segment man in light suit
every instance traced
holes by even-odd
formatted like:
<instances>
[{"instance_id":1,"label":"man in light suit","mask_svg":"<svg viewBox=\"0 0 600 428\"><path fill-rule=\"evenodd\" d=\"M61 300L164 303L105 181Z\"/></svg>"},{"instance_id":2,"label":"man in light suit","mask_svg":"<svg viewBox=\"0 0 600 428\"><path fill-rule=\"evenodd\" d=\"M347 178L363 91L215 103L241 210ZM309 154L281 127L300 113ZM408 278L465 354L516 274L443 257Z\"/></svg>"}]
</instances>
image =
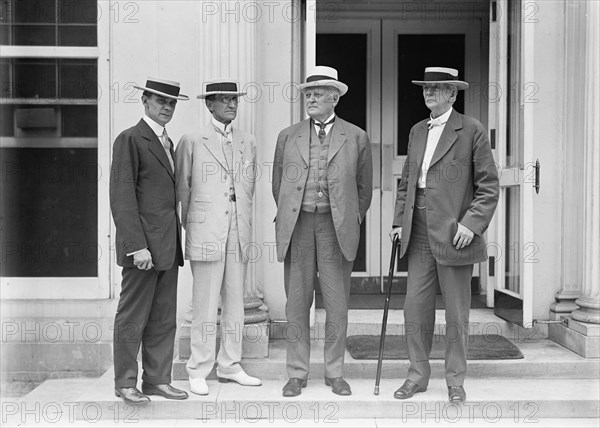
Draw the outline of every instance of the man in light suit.
<instances>
[{"instance_id":1,"label":"man in light suit","mask_svg":"<svg viewBox=\"0 0 600 428\"><path fill-rule=\"evenodd\" d=\"M284 262L284 279L287 298L286 308L287 326L287 371L289 379L282 391L285 397L297 396L306 385L309 371L310 339L309 312L312 304L317 272L326 310L326 335L324 347L325 382L337 395L351 395L351 388L343 378L343 367L346 339L351 274L360 238L360 226L370 205L372 196L372 161L368 135L363 130L336 116L334 111L340 97L347 93L348 87L337 79L337 71L331 67L317 66L300 87L303 92L307 112L310 117L281 131L278 137L274 159L272 190L277 207L276 232L278 260Z\"/></svg>"},{"instance_id":2,"label":"man in light suit","mask_svg":"<svg viewBox=\"0 0 600 428\"><path fill-rule=\"evenodd\" d=\"M186 231L185 258L190 261L193 277L191 341L191 356L187 364L191 391L200 395L207 395L209 390L206 380L214 365L215 357L219 295L222 299L220 326L221 339L217 362L217 376L221 382L233 381L245 386L257 386L261 384L260 379L247 375L240 365L242 354L242 332L244 324L244 289L252 232L252 212L255 183L255 167L256 145L254 136L231 125L237 114L238 97L246 94L239 91L237 83L230 79L219 79L205 83L203 93L197 97L204 100L213 118L203 129L183 136L178 144L176 155L178 196L181 202L182 223Z\"/></svg>"},{"instance_id":3,"label":"man in light suit","mask_svg":"<svg viewBox=\"0 0 600 428\"><path fill-rule=\"evenodd\" d=\"M110 205L116 227L116 262L123 267L121 292L114 324L114 352L115 394L121 397L129 404L141 404L151 401L146 395L158 395L171 399L184 399L188 397L186 392L174 388L170 385L176 324L176 307L178 267L184 265L180 241L180 224L177 210L172 142L167 135L165 125L171 120L178 100L188 100L187 96L179 94L179 83L149 77L145 87L135 87L144 91L142 97L145 114L138 124L122 132L114 142L110 182ZM142 344L142 393L137 388L137 355Z\"/></svg>"},{"instance_id":4,"label":"man in light suit","mask_svg":"<svg viewBox=\"0 0 600 428\"><path fill-rule=\"evenodd\" d=\"M422 86L425 103L431 111L431 117L418 123L411 129L407 157L397 195L393 227L390 237L400 236L400 256L408 255L408 285L404 311L410 365L406 382L393 394L397 399L409 399L416 393L426 391L431 373L429 360L435 323L435 297L437 289L441 289L446 311L446 347L445 374L450 403L466 401L466 393L463 386L467 365L466 359L471 291L470 282L474 265L487 259L486 245L483 236L493 216L499 197L498 173L485 128L475 119L456 112L452 107L459 90L467 89L468 83L458 80L458 71L450 68L427 67L424 80L412 82Z\"/></svg>"}]
</instances>

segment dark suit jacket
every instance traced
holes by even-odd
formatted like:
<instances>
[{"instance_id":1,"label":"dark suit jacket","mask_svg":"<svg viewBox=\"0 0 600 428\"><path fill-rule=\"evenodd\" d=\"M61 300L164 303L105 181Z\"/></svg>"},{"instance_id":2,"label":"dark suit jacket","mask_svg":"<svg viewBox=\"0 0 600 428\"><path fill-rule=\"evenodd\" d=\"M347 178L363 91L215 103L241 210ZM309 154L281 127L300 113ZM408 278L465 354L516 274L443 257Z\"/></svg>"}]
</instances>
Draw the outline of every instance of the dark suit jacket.
<instances>
[{"instance_id":1,"label":"dark suit jacket","mask_svg":"<svg viewBox=\"0 0 600 428\"><path fill-rule=\"evenodd\" d=\"M443 265L462 265L481 262L487 259L487 249L483 235L493 216L499 198L499 183L497 167L493 157L486 131L482 124L475 119L453 111L448 120L432 158L426 180L427 222L430 247L437 262ZM401 257L405 254L408 248L411 232L416 188L427 140L428 128L427 119L416 124L411 130L409 140L408 153L397 194L393 226L402 226L401 247ZM471 244L459 251L451 244L459 222L473 231L475 235Z\"/></svg>"},{"instance_id":2,"label":"dark suit jacket","mask_svg":"<svg viewBox=\"0 0 600 428\"><path fill-rule=\"evenodd\" d=\"M367 133L354 125L336 116L331 132L331 140L328 155L327 175L331 210L337 238L344 256L347 260L355 260L360 238L360 225L371 203L372 195L372 178L373 172L371 150ZM283 261L288 249L293 231L300 212L304 189L309 175L311 119L307 119L282 130L278 137L274 160L272 189L274 198L278 208L276 220L276 237L279 262Z\"/></svg>"},{"instance_id":3,"label":"dark suit jacket","mask_svg":"<svg viewBox=\"0 0 600 428\"><path fill-rule=\"evenodd\" d=\"M116 227L116 243L117 263L124 267L133 267L133 256L126 255L145 248L150 250L155 270L169 270L175 261L181 267L183 262L180 240L180 223L176 208L176 199L175 178L163 146L156 135L144 120L140 120L138 124L122 132L114 142L110 182L110 199L111 209Z\"/></svg>"}]
</instances>

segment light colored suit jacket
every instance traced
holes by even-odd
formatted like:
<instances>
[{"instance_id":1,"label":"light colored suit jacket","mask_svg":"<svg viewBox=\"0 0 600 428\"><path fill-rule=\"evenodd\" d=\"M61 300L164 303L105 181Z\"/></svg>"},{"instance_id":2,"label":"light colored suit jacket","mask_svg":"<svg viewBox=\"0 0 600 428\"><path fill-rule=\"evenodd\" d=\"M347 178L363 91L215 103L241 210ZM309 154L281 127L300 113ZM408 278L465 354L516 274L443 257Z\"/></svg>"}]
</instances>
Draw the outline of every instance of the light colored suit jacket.
<instances>
[{"instance_id":1,"label":"light colored suit jacket","mask_svg":"<svg viewBox=\"0 0 600 428\"><path fill-rule=\"evenodd\" d=\"M426 184L426 210L429 242L433 255L437 262L443 265L463 265L481 262L487 259L487 248L483 235L493 216L499 197L499 183L497 166L494 160L487 134L482 124L475 119L453 111L449 117L434 153L427 173ZM403 169L401 182L398 188L393 226L402 226L400 253L402 257L407 251L411 234L416 188L427 141L428 129L427 118L414 126L410 133L407 159ZM452 243L459 222L474 232L475 236L470 245L457 251Z\"/></svg>"},{"instance_id":2,"label":"light colored suit jacket","mask_svg":"<svg viewBox=\"0 0 600 428\"><path fill-rule=\"evenodd\" d=\"M327 175L331 210L337 237L344 257L348 260L355 260L360 238L360 225L371 203L372 195L372 177L373 173L371 152L368 135L360 128L336 116L332 130L328 156ZM307 119L282 130L278 137L274 159L272 191L277 206L276 233L278 260L283 261L287 252L293 231L300 212L304 190L309 174L311 121Z\"/></svg>"},{"instance_id":3,"label":"light colored suit jacket","mask_svg":"<svg viewBox=\"0 0 600 428\"><path fill-rule=\"evenodd\" d=\"M110 205L116 228L116 255L118 265L124 267L134 267L133 256L126 255L146 248L150 251L155 270L169 270L175 262L182 267L183 263L180 240L180 224L177 211L174 175L164 148L156 135L144 120L140 120L138 124L124 131L116 138L113 148L113 155L110 176Z\"/></svg>"},{"instance_id":4,"label":"light colored suit jacket","mask_svg":"<svg viewBox=\"0 0 600 428\"><path fill-rule=\"evenodd\" d=\"M206 127L196 132L184 135L179 143L175 154L177 191L181 207L181 220L186 231L185 258L189 260L206 261L215 261L223 258L229 229L230 191L230 179L221 142L210 122ZM254 136L233 127L233 148L234 178L239 236L243 259L247 262L252 236L252 210L256 176L256 144Z\"/></svg>"}]
</instances>

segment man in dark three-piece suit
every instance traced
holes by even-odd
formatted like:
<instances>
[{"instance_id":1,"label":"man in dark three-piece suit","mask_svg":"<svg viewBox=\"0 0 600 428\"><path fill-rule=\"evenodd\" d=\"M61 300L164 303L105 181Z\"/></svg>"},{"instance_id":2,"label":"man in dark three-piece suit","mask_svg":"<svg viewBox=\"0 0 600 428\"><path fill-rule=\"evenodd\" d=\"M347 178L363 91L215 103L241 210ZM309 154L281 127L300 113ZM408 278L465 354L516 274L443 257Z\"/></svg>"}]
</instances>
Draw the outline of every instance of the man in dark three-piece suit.
<instances>
[{"instance_id":1,"label":"man in dark three-piece suit","mask_svg":"<svg viewBox=\"0 0 600 428\"><path fill-rule=\"evenodd\" d=\"M135 87L144 91L142 97L145 114L138 124L122 132L114 142L110 182L110 205L116 227L116 254L118 266L123 266L121 292L114 324L114 352L115 394L130 404L142 404L151 400L146 395L158 395L172 399L184 399L188 397L186 392L174 388L170 385L176 328L176 308L178 267L183 265L180 234L180 223L177 211L173 153L172 143L166 132L165 125L171 120L177 101L189 97L179 94L179 83L149 77L145 87ZM138 363L136 357L142 345L142 393L137 388Z\"/></svg>"},{"instance_id":2,"label":"man in dark three-piece suit","mask_svg":"<svg viewBox=\"0 0 600 428\"><path fill-rule=\"evenodd\" d=\"M483 236L493 216L499 197L498 173L485 128L475 119L456 112L452 107L458 92L467 88L469 83L458 80L458 71L450 68L427 67L423 81L412 81L422 86L425 103L431 111L431 117L418 123L411 129L407 157L398 189L391 237L400 236L400 254L408 256L408 284L404 310L408 351L410 362L407 380L393 395L399 399L407 399L427 389L431 371L429 361L435 324L435 296L439 287L444 301L446 320L446 341L445 374L450 402L465 402L466 394L463 386L467 365L466 360L471 289L470 284L474 264L487 260L486 244Z\"/></svg>"},{"instance_id":3,"label":"man in dark three-piece suit","mask_svg":"<svg viewBox=\"0 0 600 428\"><path fill-rule=\"evenodd\" d=\"M276 233L278 260L284 262L284 280L287 299L286 307L287 329L287 359L286 364L289 380L282 390L285 397L300 395L302 387L306 386L309 371L310 339L309 317L317 274L324 301L326 317L324 352L325 368L325 382L337 395L351 395L350 385L342 378L346 338L351 275L360 237L360 226L370 205L372 196L372 163L369 139L366 133L356 126L336 116L334 110L340 97L347 92L348 86L337 80L337 71L331 67L317 66L301 86L309 118L285 129L279 133L274 160L272 191L277 206Z\"/></svg>"}]
</instances>

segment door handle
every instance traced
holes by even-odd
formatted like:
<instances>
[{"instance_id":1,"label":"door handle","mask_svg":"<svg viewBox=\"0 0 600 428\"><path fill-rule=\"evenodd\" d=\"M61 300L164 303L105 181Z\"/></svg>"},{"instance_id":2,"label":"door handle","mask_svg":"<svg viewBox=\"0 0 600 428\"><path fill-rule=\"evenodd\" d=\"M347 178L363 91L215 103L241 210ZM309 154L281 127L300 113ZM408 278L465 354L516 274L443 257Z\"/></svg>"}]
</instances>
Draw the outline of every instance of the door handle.
<instances>
[{"instance_id":1,"label":"door handle","mask_svg":"<svg viewBox=\"0 0 600 428\"><path fill-rule=\"evenodd\" d=\"M536 191L536 194L539 194L540 186L540 164L539 160L536 160L535 167L535 180L534 187Z\"/></svg>"}]
</instances>

